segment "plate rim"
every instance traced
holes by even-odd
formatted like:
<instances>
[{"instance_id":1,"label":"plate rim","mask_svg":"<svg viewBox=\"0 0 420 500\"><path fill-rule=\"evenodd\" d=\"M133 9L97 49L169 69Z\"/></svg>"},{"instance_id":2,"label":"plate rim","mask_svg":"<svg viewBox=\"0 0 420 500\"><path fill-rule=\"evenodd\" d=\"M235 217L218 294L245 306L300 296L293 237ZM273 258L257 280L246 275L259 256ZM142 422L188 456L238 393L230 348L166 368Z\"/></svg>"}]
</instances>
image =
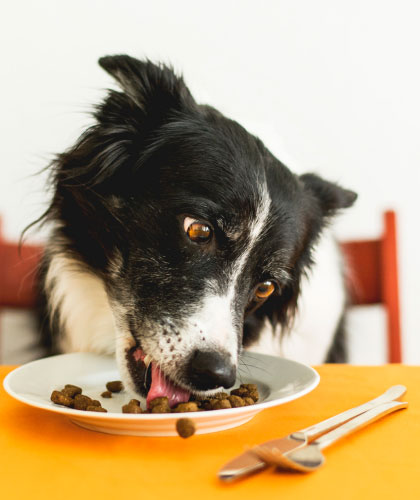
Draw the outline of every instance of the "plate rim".
<instances>
[{"instance_id":1,"label":"plate rim","mask_svg":"<svg viewBox=\"0 0 420 500\"><path fill-rule=\"evenodd\" d=\"M69 417L95 417L102 420L120 419L125 420L151 421L168 420L175 418L192 418L201 420L212 416L216 417L215 412L188 412L156 414L145 413L141 414L111 413L106 413L90 411L82 411L56 405L56 407L50 405L46 403L39 403L28 399L15 392L10 386L10 381L17 373L31 365L48 359L66 356L85 354L112 358L112 356L103 355L95 353L75 352L77 353L67 353L41 358L24 364L15 368L7 374L3 381L3 386L8 395L26 405L45 410L66 415ZM306 387L297 392L283 398L279 398L269 401L264 401L251 405L242 407L223 409L217 410L217 416L232 415L237 415L250 412L257 413L267 408L284 404L304 396L316 388L320 381L320 375L313 367L297 361L256 352L248 351L243 351L246 353L262 356L291 363L303 367L311 372L314 377L313 381Z\"/></svg>"}]
</instances>

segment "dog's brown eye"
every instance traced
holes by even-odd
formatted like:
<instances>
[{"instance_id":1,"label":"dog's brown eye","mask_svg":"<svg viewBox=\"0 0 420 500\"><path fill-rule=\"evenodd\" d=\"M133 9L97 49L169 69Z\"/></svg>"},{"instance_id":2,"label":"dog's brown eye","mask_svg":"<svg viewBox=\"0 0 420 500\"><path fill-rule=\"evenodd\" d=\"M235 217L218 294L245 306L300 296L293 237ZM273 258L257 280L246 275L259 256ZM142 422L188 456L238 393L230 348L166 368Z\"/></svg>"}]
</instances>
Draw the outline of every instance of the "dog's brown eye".
<instances>
[{"instance_id":1,"label":"dog's brown eye","mask_svg":"<svg viewBox=\"0 0 420 500\"><path fill-rule=\"evenodd\" d=\"M257 299L265 299L269 297L274 291L275 290L275 286L273 282L271 281L266 281L264 282L259 284L254 292Z\"/></svg>"},{"instance_id":2,"label":"dog's brown eye","mask_svg":"<svg viewBox=\"0 0 420 500\"><path fill-rule=\"evenodd\" d=\"M212 230L207 224L196 221L194 221L186 227L186 232L190 240L196 243L205 243L210 240L212 234Z\"/></svg>"}]
</instances>

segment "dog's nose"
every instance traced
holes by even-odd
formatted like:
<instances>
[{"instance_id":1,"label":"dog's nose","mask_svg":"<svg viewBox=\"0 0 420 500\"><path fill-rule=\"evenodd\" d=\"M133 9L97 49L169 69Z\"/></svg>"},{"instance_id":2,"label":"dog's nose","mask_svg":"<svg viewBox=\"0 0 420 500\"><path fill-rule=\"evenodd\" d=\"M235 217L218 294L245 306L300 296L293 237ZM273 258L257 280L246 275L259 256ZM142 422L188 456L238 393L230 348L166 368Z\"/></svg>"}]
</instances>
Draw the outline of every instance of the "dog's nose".
<instances>
[{"instance_id":1,"label":"dog's nose","mask_svg":"<svg viewBox=\"0 0 420 500\"><path fill-rule=\"evenodd\" d=\"M202 390L214 389L218 387L223 387L228 388L234 385L236 378L236 367L230 363L230 357L226 354L215 351L201 351L197 350L193 354L189 363L188 370L188 376L190 381L197 389Z\"/></svg>"}]
</instances>

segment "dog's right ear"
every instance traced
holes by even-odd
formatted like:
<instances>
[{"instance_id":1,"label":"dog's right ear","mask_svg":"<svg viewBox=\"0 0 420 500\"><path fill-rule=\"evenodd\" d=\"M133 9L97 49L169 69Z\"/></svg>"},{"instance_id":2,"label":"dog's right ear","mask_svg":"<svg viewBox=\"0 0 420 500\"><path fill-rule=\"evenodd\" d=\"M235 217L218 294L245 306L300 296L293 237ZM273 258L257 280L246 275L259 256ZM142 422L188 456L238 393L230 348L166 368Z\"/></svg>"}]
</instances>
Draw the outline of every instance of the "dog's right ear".
<instances>
[{"instance_id":1,"label":"dog's right ear","mask_svg":"<svg viewBox=\"0 0 420 500\"><path fill-rule=\"evenodd\" d=\"M116 55L99 58L99 65L114 77L126 95L138 109L142 111L145 118L151 118L155 124L163 120L172 112L194 108L196 104L182 78L174 73L173 69L162 64L157 65L148 60L142 61L126 55Z\"/></svg>"},{"instance_id":2,"label":"dog's right ear","mask_svg":"<svg viewBox=\"0 0 420 500\"><path fill-rule=\"evenodd\" d=\"M97 106L94 115L98 123L84 133L73 147L55 161L58 183L72 191L75 197L84 185L103 194L108 192L125 191L133 186L133 176L138 167L141 154L150 143L149 139L159 127L169 122L171 118L180 114L194 112L196 104L182 78L176 75L172 69L163 65L157 65L149 61L141 61L125 55L106 56L99 60L99 65L115 78L123 91L109 90L105 99ZM80 202L84 201L82 193Z\"/></svg>"}]
</instances>

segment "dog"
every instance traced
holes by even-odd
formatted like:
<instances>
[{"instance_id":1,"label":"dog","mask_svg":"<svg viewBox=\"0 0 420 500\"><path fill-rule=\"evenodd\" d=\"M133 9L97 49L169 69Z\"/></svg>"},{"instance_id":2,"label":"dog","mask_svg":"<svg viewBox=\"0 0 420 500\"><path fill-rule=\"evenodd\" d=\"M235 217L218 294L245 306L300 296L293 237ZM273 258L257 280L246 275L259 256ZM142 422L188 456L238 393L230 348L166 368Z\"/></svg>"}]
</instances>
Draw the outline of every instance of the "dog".
<instances>
[{"instance_id":1,"label":"dog","mask_svg":"<svg viewBox=\"0 0 420 500\"><path fill-rule=\"evenodd\" d=\"M296 175L271 154L261 141L210 106L197 104L181 77L167 66L122 55L102 57L98 62L118 83L121 91L109 90L104 100L94 110L95 123L83 133L74 146L54 158L51 167L52 200L41 221L51 223L51 231L40 273L46 309L48 335L56 352L88 351L116 356L123 383L131 390L150 399L168 395L171 406L188 399L191 394L205 395L234 385L242 348L293 358L308 363L319 363L338 357L346 299L340 254L327 226L335 213L354 204L356 194L314 174Z\"/></svg>"}]
</instances>

